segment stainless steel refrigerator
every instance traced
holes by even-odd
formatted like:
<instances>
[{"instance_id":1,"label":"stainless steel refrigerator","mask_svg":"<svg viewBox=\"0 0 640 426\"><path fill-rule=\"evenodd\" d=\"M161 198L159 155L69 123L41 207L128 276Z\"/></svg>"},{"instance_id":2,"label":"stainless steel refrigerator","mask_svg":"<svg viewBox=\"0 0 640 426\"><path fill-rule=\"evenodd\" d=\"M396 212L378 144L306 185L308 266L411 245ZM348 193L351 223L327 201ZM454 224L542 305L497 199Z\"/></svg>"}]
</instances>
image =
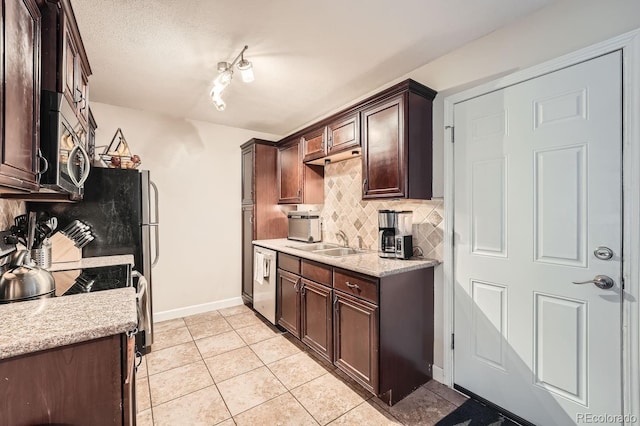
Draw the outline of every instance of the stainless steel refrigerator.
<instances>
[{"instance_id":1,"label":"stainless steel refrigerator","mask_svg":"<svg viewBox=\"0 0 640 426\"><path fill-rule=\"evenodd\" d=\"M153 286L152 269L159 260L159 220L158 191L156 186L150 179L149 170L96 168L91 169L89 176L85 183L83 200L75 203L28 203L28 211L45 211L58 218L58 228L62 229L74 220L78 219L90 225L95 239L82 249L84 257L133 254L135 263L134 268L147 279L150 309L152 313ZM151 325L142 328L136 337L137 350L144 354L148 352L153 342L152 320L147 322Z\"/></svg>"}]
</instances>

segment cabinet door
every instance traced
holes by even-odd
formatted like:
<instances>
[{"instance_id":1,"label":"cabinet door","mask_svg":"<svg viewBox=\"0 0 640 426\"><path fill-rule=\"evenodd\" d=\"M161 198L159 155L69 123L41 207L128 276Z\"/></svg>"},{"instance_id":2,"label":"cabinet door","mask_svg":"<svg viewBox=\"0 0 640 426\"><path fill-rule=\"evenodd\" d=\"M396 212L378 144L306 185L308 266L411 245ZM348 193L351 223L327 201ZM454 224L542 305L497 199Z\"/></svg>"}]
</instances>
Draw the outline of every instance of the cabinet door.
<instances>
[{"instance_id":1,"label":"cabinet door","mask_svg":"<svg viewBox=\"0 0 640 426\"><path fill-rule=\"evenodd\" d=\"M327 154L334 154L349 149L359 147L360 143L359 114L355 114L336 121L327 126L328 144Z\"/></svg>"},{"instance_id":2,"label":"cabinet door","mask_svg":"<svg viewBox=\"0 0 640 426\"><path fill-rule=\"evenodd\" d=\"M313 282L302 278L301 303L301 340L327 360L333 362L332 319L332 309L331 288Z\"/></svg>"},{"instance_id":3,"label":"cabinet door","mask_svg":"<svg viewBox=\"0 0 640 426\"><path fill-rule=\"evenodd\" d=\"M242 205L251 205L254 201L254 146L249 146L242 151L242 161L241 165L242 169Z\"/></svg>"},{"instance_id":4,"label":"cabinet door","mask_svg":"<svg viewBox=\"0 0 640 426\"><path fill-rule=\"evenodd\" d=\"M380 104L376 104L362 112L363 128L363 198L393 198L405 196L406 179L405 138L404 111L404 95L400 95Z\"/></svg>"},{"instance_id":5,"label":"cabinet door","mask_svg":"<svg viewBox=\"0 0 640 426\"><path fill-rule=\"evenodd\" d=\"M71 30L65 26L63 46L64 56L63 55L64 91L65 96L70 104L75 108L77 108L77 101L80 97L80 93L77 93L78 86L77 81L79 80L78 71L78 52L72 36Z\"/></svg>"},{"instance_id":6,"label":"cabinet door","mask_svg":"<svg viewBox=\"0 0 640 426\"><path fill-rule=\"evenodd\" d=\"M252 241L254 238L254 211L252 206L244 206L242 209L242 296L245 303L252 304L253 300L253 250Z\"/></svg>"},{"instance_id":7,"label":"cabinet door","mask_svg":"<svg viewBox=\"0 0 640 426\"><path fill-rule=\"evenodd\" d=\"M300 302L299 291L301 283L301 278L294 274L278 269L277 290L277 323L289 331L295 338L300 338Z\"/></svg>"},{"instance_id":8,"label":"cabinet door","mask_svg":"<svg viewBox=\"0 0 640 426\"><path fill-rule=\"evenodd\" d=\"M40 81L40 42L41 20L38 8L34 0L16 0L3 2L3 31L0 37L2 44L3 59L0 63L0 70L4 83L0 89L0 105L2 109L0 116L0 129L2 129L2 145L0 167L0 184L13 187L34 190L38 188L37 169L37 153L39 145Z\"/></svg>"},{"instance_id":9,"label":"cabinet door","mask_svg":"<svg viewBox=\"0 0 640 426\"><path fill-rule=\"evenodd\" d=\"M37 425L48 424L121 426L123 422L123 410L128 408L123 402L122 351L120 334L32 353L21 356L0 360L0 375L3 379L3 384L0 388L0 397L2 401L2 413L0 425Z\"/></svg>"},{"instance_id":10,"label":"cabinet door","mask_svg":"<svg viewBox=\"0 0 640 426\"><path fill-rule=\"evenodd\" d=\"M334 291L334 317L333 321L334 331L334 364L339 368L372 392L377 393L379 372L378 367L378 353L379 341L377 321L378 310L377 306L338 291Z\"/></svg>"},{"instance_id":11,"label":"cabinet door","mask_svg":"<svg viewBox=\"0 0 640 426\"><path fill-rule=\"evenodd\" d=\"M321 128L308 132L301 137L301 142L303 149L303 161L309 161L326 156L326 131L325 127L321 127Z\"/></svg>"},{"instance_id":12,"label":"cabinet door","mask_svg":"<svg viewBox=\"0 0 640 426\"><path fill-rule=\"evenodd\" d=\"M283 204L290 203L302 203L302 161L300 147L300 142L285 146L278 149L278 173L279 203Z\"/></svg>"},{"instance_id":13,"label":"cabinet door","mask_svg":"<svg viewBox=\"0 0 640 426\"><path fill-rule=\"evenodd\" d=\"M89 93L88 78L84 72L80 70L76 84L77 104L77 114L80 119L85 126L88 122L88 99ZM81 68L80 66L77 68Z\"/></svg>"}]
</instances>

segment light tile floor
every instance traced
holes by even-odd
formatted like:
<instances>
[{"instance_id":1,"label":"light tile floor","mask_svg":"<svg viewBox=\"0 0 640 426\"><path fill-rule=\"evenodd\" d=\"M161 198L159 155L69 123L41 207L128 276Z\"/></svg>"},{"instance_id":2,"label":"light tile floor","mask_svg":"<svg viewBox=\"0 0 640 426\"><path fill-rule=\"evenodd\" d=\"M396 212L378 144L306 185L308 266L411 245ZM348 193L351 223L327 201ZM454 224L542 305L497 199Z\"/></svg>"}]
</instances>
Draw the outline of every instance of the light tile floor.
<instances>
[{"instance_id":1,"label":"light tile floor","mask_svg":"<svg viewBox=\"0 0 640 426\"><path fill-rule=\"evenodd\" d=\"M243 305L155 324L155 338L153 351L144 357L136 375L137 421L139 426L178 425L296 425L433 425L466 400L464 396L434 381L429 382L391 408L367 392L332 365L321 359L295 339L263 321L251 310Z\"/></svg>"}]
</instances>

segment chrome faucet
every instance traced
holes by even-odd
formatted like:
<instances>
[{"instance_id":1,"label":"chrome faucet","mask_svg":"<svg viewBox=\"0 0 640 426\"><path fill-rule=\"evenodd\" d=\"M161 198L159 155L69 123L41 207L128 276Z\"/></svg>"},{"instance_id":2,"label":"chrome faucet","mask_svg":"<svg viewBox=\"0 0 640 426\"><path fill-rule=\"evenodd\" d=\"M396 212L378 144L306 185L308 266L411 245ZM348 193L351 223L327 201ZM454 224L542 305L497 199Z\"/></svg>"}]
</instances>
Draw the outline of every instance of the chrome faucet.
<instances>
[{"instance_id":1,"label":"chrome faucet","mask_svg":"<svg viewBox=\"0 0 640 426\"><path fill-rule=\"evenodd\" d=\"M349 243L348 238L344 232L344 231L341 230L336 233L336 237L339 241L341 239L343 242L343 246L345 247L349 247Z\"/></svg>"}]
</instances>

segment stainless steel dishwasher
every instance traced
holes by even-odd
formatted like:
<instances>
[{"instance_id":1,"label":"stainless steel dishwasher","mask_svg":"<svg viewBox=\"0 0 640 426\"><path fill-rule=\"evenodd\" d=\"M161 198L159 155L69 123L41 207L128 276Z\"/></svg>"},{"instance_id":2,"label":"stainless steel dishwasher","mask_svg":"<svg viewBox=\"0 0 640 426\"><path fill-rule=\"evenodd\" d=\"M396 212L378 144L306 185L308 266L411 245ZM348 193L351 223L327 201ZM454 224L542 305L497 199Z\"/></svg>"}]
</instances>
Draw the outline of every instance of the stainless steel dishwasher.
<instances>
[{"instance_id":1,"label":"stainless steel dishwasher","mask_svg":"<svg viewBox=\"0 0 640 426\"><path fill-rule=\"evenodd\" d=\"M275 325L276 323L276 284L277 252L262 247L254 246L253 279L253 306L255 310L266 318L270 322Z\"/></svg>"}]
</instances>

